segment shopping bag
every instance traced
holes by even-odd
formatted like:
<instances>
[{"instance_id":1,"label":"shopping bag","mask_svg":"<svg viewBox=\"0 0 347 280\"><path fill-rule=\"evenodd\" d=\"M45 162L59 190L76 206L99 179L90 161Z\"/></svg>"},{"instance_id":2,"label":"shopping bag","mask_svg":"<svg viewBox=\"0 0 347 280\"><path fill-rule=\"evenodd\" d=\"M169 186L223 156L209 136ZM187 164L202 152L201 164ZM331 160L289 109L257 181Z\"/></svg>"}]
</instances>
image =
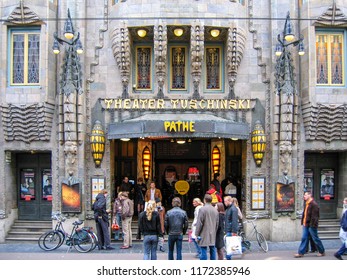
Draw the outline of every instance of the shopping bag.
<instances>
[{"instance_id":1,"label":"shopping bag","mask_svg":"<svg viewBox=\"0 0 347 280\"><path fill-rule=\"evenodd\" d=\"M224 239L225 243L225 247L227 255L238 255L242 254L241 237L239 236L225 236Z\"/></svg>"}]
</instances>

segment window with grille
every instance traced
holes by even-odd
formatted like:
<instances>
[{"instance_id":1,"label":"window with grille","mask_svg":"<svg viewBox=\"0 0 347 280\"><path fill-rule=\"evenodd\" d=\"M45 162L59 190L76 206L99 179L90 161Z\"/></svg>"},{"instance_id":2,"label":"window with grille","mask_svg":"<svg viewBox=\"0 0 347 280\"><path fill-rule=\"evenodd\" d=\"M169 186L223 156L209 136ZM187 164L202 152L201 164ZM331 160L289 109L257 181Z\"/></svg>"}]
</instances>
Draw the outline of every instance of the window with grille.
<instances>
[{"instance_id":1,"label":"window with grille","mask_svg":"<svg viewBox=\"0 0 347 280\"><path fill-rule=\"evenodd\" d=\"M345 82L344 59L344 32L317 32L316 37L316 70L317 74L316 81L317 85L324 86L344 86Z\"/></svg>"},{"instance_id":2,"label":"window with grille","mask_svg":"<svg viewBox=\"0 0 347 280\"><path fill-rule=\"evenodd\" d=\"M10 29L10 53L11 51L10 60L10 84L16 86L21 85L25 86L30 85L38 85L40 81L39 77L40 61L40 30L37 29L25 31L17 29Z\"/></svg>"},{"instance_id":3,"label":"window with grille","mask_svg":"<svg viewBox=\"0 0 347 280\"><path fill-rule=\"evenodd\" d=\"M221 54L221 48L219 47L215 47L207 46L205 49L205 89L208 91L221 90L221 71L222 67Z\"/></svg>"},{"instance_id":4,"label":"window with grille","mask_svg":"<svg viewBox=\"0 0 347 280\"><path fill-rule=\"evenodd\" d=\"M152 84L152 48L147 46L140 46L136 47L136 89L139 90L151 90L152 88L151 84Z\"/></svg>"},{"instance_id":5,"label":"window with grille","mask_svg":"<svg viewBox=\"0 0 347 280\"><path fill-rule=\"evenodd\" d=\"M187 90L187 48L184 46L172 46L170 49L170 69L171 73L170 78L170 90Z\"/></svg>"}]
</instances>

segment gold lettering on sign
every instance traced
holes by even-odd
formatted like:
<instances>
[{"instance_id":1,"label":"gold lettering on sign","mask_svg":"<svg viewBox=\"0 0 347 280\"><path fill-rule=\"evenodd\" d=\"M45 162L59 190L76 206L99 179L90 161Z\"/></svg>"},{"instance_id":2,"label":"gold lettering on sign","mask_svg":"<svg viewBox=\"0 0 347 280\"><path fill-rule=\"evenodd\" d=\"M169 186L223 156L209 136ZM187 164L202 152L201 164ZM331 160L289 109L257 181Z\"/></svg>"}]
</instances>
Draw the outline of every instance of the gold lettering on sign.
<instances>
[{"instance_id":1,"label":"gold lettering on sign","mask_svg":"<svg viewBox=\"0 0 347 280\"><path fill-rule=\"evenodd\" d=\"M167 132L195 132L195 127L194 129L195 122L193 121L164 121L164 130Z\"/></svg>"},{"instance_id":2,"label":"gold lettering on sign","mask_svg":"<svg viewBox=\"0 0 347 280\"><path fill-rule=\"evenodd\" d=\"M203 99L199 100L195 99L153 99L155 98L147 99L129 99L131 98L123 99L119 98L109 99L100 99L103 100L105 109L116 109L123 110L121 109L129 110L133 109L144 110L247 110L251 109L251 99Z\"/></svg>"}]
</instances>

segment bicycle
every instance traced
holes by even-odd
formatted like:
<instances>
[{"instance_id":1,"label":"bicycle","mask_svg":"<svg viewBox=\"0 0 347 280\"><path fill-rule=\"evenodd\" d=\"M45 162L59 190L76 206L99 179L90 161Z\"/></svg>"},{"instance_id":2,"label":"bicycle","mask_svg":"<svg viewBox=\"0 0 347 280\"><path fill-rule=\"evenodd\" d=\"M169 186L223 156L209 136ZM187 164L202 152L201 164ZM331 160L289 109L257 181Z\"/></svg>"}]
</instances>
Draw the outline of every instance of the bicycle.
<instances>
[{"instance_id":1,"label":"bicycle","mask_svg":"<svg viewBox=\"0 0 347 280\"><path fill-rule=\"evenodd\" d=\"M262 233L257 230L257 227L255 221L256 221L258 217L257 216L252 220L248 220L242 223L251 223L253 228L252 235L256 234L255 235L256 239L259 246L265 253L268 252L268 244L265 238ZM241 240L242 246L243 246L249 250L250 250L251 244L251 243L246 237L246 235L242 228L241 227L238 235L241 236Z\"/></svg>"},{"instance_id":2,"label":"bicycle","mask_svg":"<svg viewBox=\"0 0 347 280\"><path fill-rule=\"evenodd\" d=\"M97 246L98 240L96 234L93 232L91 227L87 227L79 228L79 227L83 222L78 220L73 223L73 227L70 234L65 231L63 227L63 223L66 219L65 217L59 214L57 214L52 217L53 220L58 220L54 230L51 230L41 235L38 241L38 244L41 249L47 251L51 251L56 249L60 247L64 242L70 248L67 250L70 250L72 246L79 252L84 253L88 252L92 250Z\"/></svg>"}]
</instances>

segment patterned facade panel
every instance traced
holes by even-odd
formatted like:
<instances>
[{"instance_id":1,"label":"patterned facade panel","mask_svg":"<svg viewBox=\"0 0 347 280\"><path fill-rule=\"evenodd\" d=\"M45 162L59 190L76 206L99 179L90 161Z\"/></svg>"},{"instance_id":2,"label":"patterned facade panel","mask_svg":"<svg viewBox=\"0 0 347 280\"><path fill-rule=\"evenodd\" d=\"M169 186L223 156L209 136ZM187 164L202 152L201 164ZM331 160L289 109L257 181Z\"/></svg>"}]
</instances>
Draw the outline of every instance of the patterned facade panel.
<instances>
[{"instance_id":1,"label":"patterned facade panel","mask_svg":"<svg viewBox=\"0 0 347 280\"><path fill-rule=\"evenodd\" d=\"M22 141L28 143L35 141L49 141L52 129L53 116L54 112L54 104L45 103L43 104L35 104L24 106L19 106L11 104L2 105L2 119L4 130L4 137L6 141Z\"/></svg>"},{"instance_id":2,"label":"patterned facade panel","mask_svg":"<svg viewBox=\"0 0 347 280\"><path fill-rule=\"evenodd\" d=\"M315 105L309 104L303 105L303 121L304 121L306 140L321 140L327 142L342 140L347 140L347 105L327 105L319 104Z\"/></svg>"}]
</instances>

